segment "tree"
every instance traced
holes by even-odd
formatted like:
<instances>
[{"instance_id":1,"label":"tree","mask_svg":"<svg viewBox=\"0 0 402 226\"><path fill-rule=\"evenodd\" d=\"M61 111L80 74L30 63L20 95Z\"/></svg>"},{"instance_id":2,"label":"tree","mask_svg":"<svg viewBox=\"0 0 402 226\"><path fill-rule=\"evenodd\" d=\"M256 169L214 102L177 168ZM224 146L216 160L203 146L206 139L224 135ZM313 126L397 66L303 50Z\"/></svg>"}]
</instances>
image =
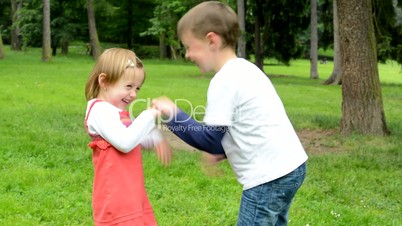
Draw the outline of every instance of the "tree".
<instances>
[{"instance_id":1,"label":"tree","mask_svg":"<svg viewBox=\"0 0 402 226\"><path fill-rule=\"evenodd\" d=\"M133 4L132 0L128 0L127 3L128 3L126 7L127 11L127 17L126 15L127 22L126 39L127 47L130 49L132 49L133 45L132 47L132 27L134 26L133 19Z\"/></svg>"},{"instance_id":2,"label":"tree","mask_svg":"<svg viewBox=\"0 0 402 226\"><path fill-rule=\"evenodd\" d=\"M100 56L101 52L100 44L97 32L95 17L95 12L94 7L93 0L87 0L87 5L88 21L89 33L90 39L90 43L92 56L95 60L96 59Z\"/></svg>"},{"instance_id":3,"label":"tree","mask_svg":"<svg viewBox=\"0 0 402 226\"><path fill-rule=\"evenodd\" d=\"M23 0L11 0L12 27L11 30L11 49L14 50L21 50L22 44L20 27L18 21L19 23L19 14L21 7L22 9Z\"/></svg>"},{"instance_id":4,"label":"tree","mask_svg":"<svg viewBox=\"0 0 402 226\"><path fill-rule=\"evenodd\" d=\"M398 23L398 13L397 0L372 0L372 11L374 23L374 32L376 37L377 59L380 62L385 62L389 59L395 60L399 63L402 63L402 39L399 38L402 34L401 23ZM337 18L336 1L329 0L331 1L324 1L324 12L320 20L324 21L324 33L320 40L325 40L321 42L324 49L328 47L331 43L328 42L328 37L332 37L332 31L333 33L334 64L334 68L331 76L323 84L332 84L336 85L342 83L341 64L340 59L340 54L338 36L338 25ZM326 9L325 5L332 1L333 5L333 11L325 11ZM333 24L333 28L329 26L330 24L326 23L332 14L333 18L332 23Z\"/></svg>"},{"instance_id":5,"label":"tree","mask_svg":"<svg viewBox=\"0 0 402 226\"><path fill-rule=\"evenodd\" d=\"M18 21L18 25L20 28L20 35L22 42L22 48L25 49L30 46L35 47L42 47L43 43L43 0L32 0L24 2L23 7L19 11Z\"/></svg>"},{"instance_id":6,"label":"tree","mask_svg":"<svg viewBox=\"0 0 402 226\"><path fill-rule=\"evenodd\" d=\"M43 29L42 49L42 61L50 61L52 57L51 50L51 38L50 19L50 0L43 0L43 24L42 31Z\"/></svg>"},{"instance_id":7,"label":"tree","mask_svg":"<svg viewBox=\"0 0 402 226\"><path fill-rule=\"evenodd\" d=\"M342 116L340 128L342 134L347 135L356 132L364 134L384 135L389 134L386 124L383 107L377 60L376 45L376 41L374 32L372 10L371 0L337 0L339 27L340 48L341 52L342 78Z\"/></svg>"},{"instance_id":8,"label":"tree","mask_svg":"<svg viewBox=\"0 0 402 226\"><path fill-rule=\"evenodd\" d=\"M0 59L3 59L4 57L4 48L2 39L2 35L1 26L0 27Z\"/></svg>"},{"instance_id":9,"label":"tree","mask_svg":"<svg viewBox=\"0 0 402 226\"><path fill-rule=\"evenodd\" d=\"M248 34L254 33L254 40L259 41L259 35L260 37L260 44L255 44L254 49L254 53L256 56L256 64L260 65L263 60L257 58L258 54L262 54L262 58L274 58L283 63L289 65L290 60L299 58L305 51L305 43L301 40L302 34L308 28L310 20L310 2L302 0L283 0L269 1L258 0L254 1L247 1L247 6L246 31L249 27Z\"/></svg>"},{"instance_id":10,"label":"tree","mask_svg":"<svg viewBox=\"0 0 402 226\"><path fill-rule=\"evenodd\" d=\"M310 28L311 32L310 43L310 78L313 79L317 79L319 78L317 65L318 63L318 45L317 24L317 0L311 0L311 24Z\"/></svg>"},{"instance_id":11,"label":"tree","mask_svg":"<svg viewBox=\"0 0 402 226\"><path fill-rule=\"evenodd\" d=\"M256 66L260 68L263 72L264 70L263 68L264 64L264 47L263 43L264 43L261 29L263 28L263 8L261 7L255 7L255 11L254 13L255 17L254 26L254 48L255 62ZM263 0L256 0L256 5L261 6Z\"/></svg>"},{"instance_id":12,"label":"tree","mask_svg":"<svg viewBox=\"0 0 402 226\"><path fill-rule=\"evenodd\" d=\"M241 2L233 1L224 1L234 8L235 3L245 4L245 30L250 36L254 43L250 43L246 39L246 47L255 55L256 63L262 70L264 57L275 58L287 65L291 59L296 59L302 55L305 50L304 43L299 37L309 25L309 17L308 10L310 4L303 0L292 1L288 0L268 1L259 0L255 1L250 1L238 0ZM167 45L170 47L172 58L174 58L174 54L181 45L177 38L175 29L178 19L189 9L203 0L155 0L156 6L154 13L154 18L151 19L152 26L146 31L140 34L145 35L151 35L159 38L162 54ZM239 5L238 10L243 6Z\"/></svg>"},{"instance_id":13,"label":"tree","mask_svg":"<svg viewBox=\"0 0 402 226\"><path fill-rule=\"evenodd\" d=\"M182 59L182 52L180 52L180 42L176 34L176 29L177 23L181 16L189 9L199 3L201 1L195 0L182 1L180 0L156 0L155 2L157 5L154 10L154 17L150 21L152 26L147 29L148 30L140 34L144 36L147 35L151 35L159 38L160 58L164 58L168 56L167 55L166 47L170 48L169 49L170 53L172 59Z\"/></svg>"},{"instance_id":14,"label":"tree","mask_svg":"<svg viewBox=\"0 0 402 226\"><path fill-rule=\"evenodd\" d=\"M57 53L57 48L61 47L61 54L67 55L69 50L69 43L73 40L87 40L88 38L87 17L83 17L82 15L86 15L85 1L79 0L72 1L66 0L52 0L51 14L52 16L51 25L52 37L51 35L52 43L52 54L55 56Z\"/></svg>"},{"instance_id":15,"label":"tree","mask_svg":"<svg viewBox=\"0 0 402 226\"><path fill-rule=\"evenodd\" d=\"M339 43L339 26L337 8L336 0L333 0L333 37L334 55L333 64L334 62L334 67L332 72L330 76L324 83L324 84L329 85L340 85L342 82L341 78L342 73L341 68L341 55Z\"/></svg>"},{"instance_id":16,"label":"tree","mask_svg":"<svg viewBox=\"0 0 402 226\"><path fill-rule=\"evenodd\" d=\"M385 63L389 59L397 60L401 65L402 61L402 55L400 54L402 51L402 39L400 38L402 34L401 25L397 23L397 11L395 8L396 2L389 0L386 1L382 0L372 0L373 8L372 12L374 19L373 23L374 25L375 36L377 41L377 51L378 61Z\"/></svg>"},{"instance_id":17,"label":"tree","mask_svg":"<svg viewBox=\"0 0 402 226\"><path fill-rule=\"evenodd\" d=\"M240 36L238 40L237 53L237 54L239 57L246 58L246 40L245 21L245 0L237 0L237 12L239 20L240 32Z\"/></svg>"},{"instance_id":18,"label":"tree","mask_svg":"<svg viewBox=\"0 0 402 226\"><path fill-rule=\"evenodd\" d=\"M116 43L126 43L128 49L134 49L137 54L142 55L141 52L137 52L140 50L140 45L145 45L156 44L157 40L156 38L145 37L141 37L140 33L145 31L151 26L150 19L154 15L152 13L157 5L156 0L103 0L94 2L96 14L96 18L102 18L102 20L97 20L97 30L99 34L102 34L101 40L104 41ZM104 18L107 14L109 18ZM109 22L113 20L113 24ZM122 35L114 35L118 33Z\"/></svg>"}]
</instances>

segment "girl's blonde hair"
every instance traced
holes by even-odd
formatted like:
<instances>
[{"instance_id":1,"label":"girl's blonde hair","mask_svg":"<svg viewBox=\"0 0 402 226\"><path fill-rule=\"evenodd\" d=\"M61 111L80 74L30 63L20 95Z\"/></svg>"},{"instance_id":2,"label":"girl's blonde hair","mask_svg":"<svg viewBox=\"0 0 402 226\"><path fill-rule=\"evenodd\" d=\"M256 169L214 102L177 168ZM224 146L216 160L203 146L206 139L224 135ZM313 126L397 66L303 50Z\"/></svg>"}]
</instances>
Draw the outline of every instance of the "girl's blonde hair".
<instances>
[{"instance_id":1,"label":"girl's blonde hair","mask_svg":"<svg viewBox=\"0 0 402 226\"><path fill-rule=\"evenodd\" d=\"M85 91L86 100L90 100L97 97L99 93L100 89L100 85L98 79L99 75L102 73L106 74L104 83L113 84L119 80L124 73L127 68L138 68L143 69L143 65L140 59L136 55L133 51L121 48L111 48L104 51L99 57L90 75L86 84Z\"/></svg>"}]
</instances>

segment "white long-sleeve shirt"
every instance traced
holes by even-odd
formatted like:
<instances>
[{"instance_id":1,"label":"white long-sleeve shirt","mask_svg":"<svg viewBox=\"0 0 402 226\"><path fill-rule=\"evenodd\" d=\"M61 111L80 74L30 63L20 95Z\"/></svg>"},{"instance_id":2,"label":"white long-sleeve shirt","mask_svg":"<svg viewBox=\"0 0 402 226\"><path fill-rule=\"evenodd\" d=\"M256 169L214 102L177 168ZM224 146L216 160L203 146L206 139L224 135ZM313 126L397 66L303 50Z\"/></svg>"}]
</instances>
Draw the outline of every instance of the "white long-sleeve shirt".
<instances>
[{"instance_id":1,"label":"white long-sleeve shirt","mask_svg":"<svg viewBox=\"0 0 402 226\"><path fill-rule=\"evenodd\" d=\"M131 125L127 127L122 123L119 114L122 110L104 101L99 101L93 105L88 117L87 120L88 131L93 135L99 135L121 152L127 153L140 144L145 148L151 148L162 140L162 136L159 130L155 126L155 117L150 110L144 110L138 117L134 119ZM95 99L88 101L86 114L87 116L91 105Z\"/></svg>"}]
</instances>

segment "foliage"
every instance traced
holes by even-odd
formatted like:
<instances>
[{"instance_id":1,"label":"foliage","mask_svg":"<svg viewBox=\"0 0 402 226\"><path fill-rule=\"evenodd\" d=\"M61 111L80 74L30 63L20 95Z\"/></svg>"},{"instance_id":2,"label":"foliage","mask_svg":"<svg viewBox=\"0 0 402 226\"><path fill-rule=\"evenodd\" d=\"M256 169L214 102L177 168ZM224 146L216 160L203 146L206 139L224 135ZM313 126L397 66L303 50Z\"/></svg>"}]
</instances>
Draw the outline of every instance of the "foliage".
<instances>
[{"instance_id":1,"label":"foliage","mask_svg":"<svg viewBox=\"0 0 402 226\"><path fill-rule=\"evenodd\" d=\"M85 1L79 0L72 1L58 0L51 0L51 22L52 42L52 46L58 46L62 43L68 43L74 40L86 40L88 35L87 26L87 19L81 15L86 15L85 4L84 6ZM19 13L19 18L18 25L21 29L21 34L23 38L23 44L25 47L29 46L38 47L42 45L42 1L38 0L34 0L32 1L24 2L23 7Z\"/></svg>"},{"instance_id":2,"label":"foliage","mask_svg":"<svg viewBox=\"0 0 402 226\"><path fill-rule=\"evenodd\" d=\"M156 6L153 12L153 18L149 19L152 25L145 31L140 34L142 36L149 36L153 37L162 38L166 39L164 45L169 46L180 54L184 54L180 52L180 41L176 34L176 25L181 16L188 10L193 6L197 4L202 1L196 0L188 0L184 2L183 1L173 0L165 1L167 0L155 0Z\"/></svg>"},{"instance_id":3,"label":"foliage","mask_svg":"<svg viewBox=\"0 0 402 226\"><path fill-rule=\"evenodd\" d=\"M69 43L75 40L85 40L88 36L88 26L86 17L81 16L84 15L88 15L85 6L85 2L80 0L69 1L63 0L53 0L51 6L51 17L52 47L54 48L60 46L65 47Z\"/></svg>"},{"instance_id":4,"label":"foliage","mask_svg":"<svg viewBox=\"0 0 402 226\"><path fill-rule=\"evenodd\" d=\"M182 55L179 41L176 35L176 22L188 9L204 0L139 0L135 1L129 0L95 0L97 29L101 43L123 43L129 48L140 45L158 45L161 37L166 37L165 48L169 51L176 51ZM309 48L309 1L300 1L282 0L278 1L261 1L259 8L264 14L260 22L264 39L264 52L266 58L275 58L284 63L289 63L291 59L302 58ZM67 45L67 43L77 41L88 42L89 37L86 7L86 0L51 0L51 17L52 41L53 47ZM402 63L402 44L399 38L402 34L401 14L400 1L392 0L372 0L376 35L378 59L383 62L390 58ZM20 13L20 20L18 24L21 28L24 46L41 47L42 31L42 0L25 1ZM332 0L319 0L319 48L330 49L333 42L332 7ZM248 55L254 54L255 26L256 11L257 7L256 1L246 1L246 15L247 47ZM3 25L3 39L5 44L10 44L10 31L14 25L11 24L11 16L10 1L0 0L0 25ZM236 9L236 1L223 0Z\"/></svg>"},{"instance_id":5,"label":"foliage","mask_svg":"<svg viewBox=\"0 0 402 226\"><path fill-rule=\"evenodd\" d=\"M2 26L0 26L0 59L4 58L4 46L2 38Z\"/></svg>"},{"instance_id":6,"label":"foliage","mask_svg":"<svg viewBox=\"0 0 402 226\"><path fill-rule=\"evenodd\" d=\"M159 46L149 45L134 45L133 47L133 51L135 51L136 55L140 57L142 59L146 59L159 58Z\"/></svg>"},{"instance_id":7,"label":"foliage","mask_svg":"<svg viewBox=\"0 0 402 226\"><path fill-rule=\"evenodd\" d=\"M154 10L154 17L150 19L152 26L145 31L139 35L146 36L152 36L160 38L161 37L165 38L165 46L171 46L175 49L179 49L180 45L179 41L176 36L176 30L174 29L179 18L177 15L182 13L186 10L182 7L180 2L176 1L168 2L170 1L156 1L157 5Z\"/></svg>"},{"instance_id":8,"label":"foliage","mask_svg":"<svg viewBox=\"0 0 402 226\"><path fill-rule=\"evenodd\" d=\"M400 38L402 34L402 23L398 22L401 14L401 9L396 7L396 1L392 0L371 0L372 2L374 32L376 37L377 47L377 53L378 61L383 63L390 59L397 61L398 63L402 63L402 57L400 53L402 52L402 42ZM323 25L323 32L320 38L320 46L325 49L329 47L330 49L333 41L332 0L322 0L320 18Z\"/></svg>"},{"instance_id":9,"label":"foliage","mask_svg":"<svg viewBox=\"0 0 402 226\"><path fill-rule=\"evenodd\" d=\"M246 24L246 31L250 34L254 34L254 27L257 9L261 11L262 13L261 21L259 21L264 44L264 52L266 58L275 58L284 63L288 64L290 60L300 58L305 51L305 43L300 38L304 31L308 28L310 20L309 1L302 1L304 0L294 1L282 0L280 1L262 1L260 7L247 0L247 7L250 11L246 15L246 19L248 26Z\"/></svg>"},{"instance_id":10,"label":"foliage","mask_svg":"<svg viewBox=\"0 0 402 226\"><path fill-rule=\"evenodd\" d=\"M402 43L400 37L402 33L402 26L397 24L395 10L394 6L392 1L373 0L373 9L374 27L376 36L377 46L377 50L378 60L381 62L386 62L387 59L397 60L396 53L397 51L401 51L402 49L400 46ZM402 63L400 60L399 63Z\"/></svg>"},{"instance_id":11,"label":"foliage","mask_svg":"<svg viewBox=\"0 0 402 226\"><path fill-rule=\"evenodd\" d=\"M129 0L120 1L112 0L95 1L98 31L102 42L126 43L128 23L127 25L127 18L133 18L134 22L131 29L133 37L135 43L150 44L154 43L152 39L141 38L139 34L150 26L148 20L151 15L147 12L151 12L154 6L152 2L145 0L132 2ZM81 41L88 42L89 34L88 30L86 4L86 0L51 0L51 17L52 43L55 45L62 43L74 41ZM25 2L20 12L20 19L19 23L21 30L25 46L30 46L37 47L41 46L42 8L42 1L38 0L34 0ZM128 15L127 10L129 4L133 9L132 15ZM0 21L5 17L0 16ZM126 34L124 35L115 35L117 34Z\"/></svg>"},{"instance_id":12,"label":"foliage","mask_svg":"<svg viewBox=\"0 0 402 226\"><path fill-rule=\"evenodd\" d=\"M152 24L148 21L152 16L152 12L155 7L154 1L144 0L135 1L127 0L105 0L101 1L95 1L96 7L96 19L99 36L102 42L127 43L142 44L146 45L155 44L155 38L145 38L141 37L140 33L148 29ZM131 38L131 40L127 40L127 36Z\"/></svg>"},{"instance_id":13,"label":"foliage","mask_svg":"<svg viewBox=\"0 0 402 226\"><path fill-rule=\"evenodd\" d=\"M334 40L333 33L334 26L333 25L333 7L332 0L325 0L323 1L319 1L318 9L318 13L319 21L322 26L318 31L319 35L319 46L320 46L324 49L333 48L333 44Z\"/></svg>"},{"instance_id":14,"label":"foliage","mask_svg":"<svg viewBox=\"0 0 402 226\"><path fill-rule=\"evenodd\" d=\"M10 1L2 0L0 0L0 26L2 26L2 28L3 42L8 43L10 38L10 32L9 28L11 25L11 8Z\"/></svg>"},{"instance_id":15,"label":"foliage","mask_svg":"<svg viewBox=\"0 0 402 226\"><path fill-rule=\"evenodd\" d=\"M0 70L2 75L0 105L0 144L0 225L92 225L91 206L91 195L93 171L90 149L86 145L89 140L83 126L86 103L84 95L84 84L95 62L85 52L85 45L73 45L68 56L57 56L49 63L40 62L40 49L27 48L25 52L13 52L6 47L6 58L0 61ZM309 80L309 60L294 60L289 68L276 60L266 61L265 69L283 101L289 116L299 134L310 135L302 139L309 155L307 177L292 206L290 213L290 225L402 225L401 200L402 128L400 117L402 113L400 68L394 61L379 65L385 111L393 135L387 137L357 136L343 137L337 134L341 103L340 86L321 86L322 80ZM199 152L175 150L174 162L167 168L161 166L153 152L144 152L144 167L147 190L160 226L202 225L235 225L240 200L241 190L227 162L219 166L224 175L211 177L203 173L199 160ZM205 97L211 74L201 74L192 63L144 59L147 79L137 98L151 98L165 94L173 99L186 98L196 105L205 105ZM319 66L319 74L329 74L332 69L332 61ZM135 115L143 109L137 108Z\"/></svg>"},{"instance_id":16,"label":"foliage","mask_svg":"<svg viewBox=\"0 0 402 226\"><path fill-rule=\"evenodd\" d=\"M43 18L42 11L42 1L38 0L34 0L23 4L22 8L19 12L19 20L17 23L21 30L21 34L24 47L31 46L39 47L42 43L42 22Z\"/></svg>"}]
</instances>

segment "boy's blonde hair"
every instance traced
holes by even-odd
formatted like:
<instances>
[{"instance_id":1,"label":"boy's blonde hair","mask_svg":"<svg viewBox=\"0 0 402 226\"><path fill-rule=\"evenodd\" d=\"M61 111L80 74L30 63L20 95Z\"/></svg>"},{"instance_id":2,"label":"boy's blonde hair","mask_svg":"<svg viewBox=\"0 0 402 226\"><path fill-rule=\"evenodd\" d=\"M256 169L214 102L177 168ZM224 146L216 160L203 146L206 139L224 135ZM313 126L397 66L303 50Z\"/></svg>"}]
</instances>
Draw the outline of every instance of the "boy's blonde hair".
<instances>
[{"instance_id":1,"label":"boy's blonde hair","mask_svg":"<svg viewBox=\"0 0 402 226\"><path fill-rule=\"evenodd\" d=\"M184 32L191 31L196 38L203 39L209 32L213 32L217 34L222 37L223 43L223 47L228 46L235 50L237 42L237 39L239 35L240 29L238 20L237 15L232 8L227 5L217 1L207 1L209 2L204 2L197 5L188 11L178 22L177 32L180 39Z\"/></svg>"},{"instance_id":2,"label":"boy's blonde hair","mask_svg":"<svg viewBox=\"0 0 402 226\"><path fill-rule=\"evenodd\" d=\"M124 73L127 68L138 68L143 69L143 65L140 59L136 55L133 51L127 49L119 48L112 48L104 51L99 57L90 75L86 84L85 93L86 99L89 100L97 97L99 93L100 89L100 85L98 79L99 75L102 73L106 74L104 83L113 84L119 80Z\"/></svg>"}]
</instances>

